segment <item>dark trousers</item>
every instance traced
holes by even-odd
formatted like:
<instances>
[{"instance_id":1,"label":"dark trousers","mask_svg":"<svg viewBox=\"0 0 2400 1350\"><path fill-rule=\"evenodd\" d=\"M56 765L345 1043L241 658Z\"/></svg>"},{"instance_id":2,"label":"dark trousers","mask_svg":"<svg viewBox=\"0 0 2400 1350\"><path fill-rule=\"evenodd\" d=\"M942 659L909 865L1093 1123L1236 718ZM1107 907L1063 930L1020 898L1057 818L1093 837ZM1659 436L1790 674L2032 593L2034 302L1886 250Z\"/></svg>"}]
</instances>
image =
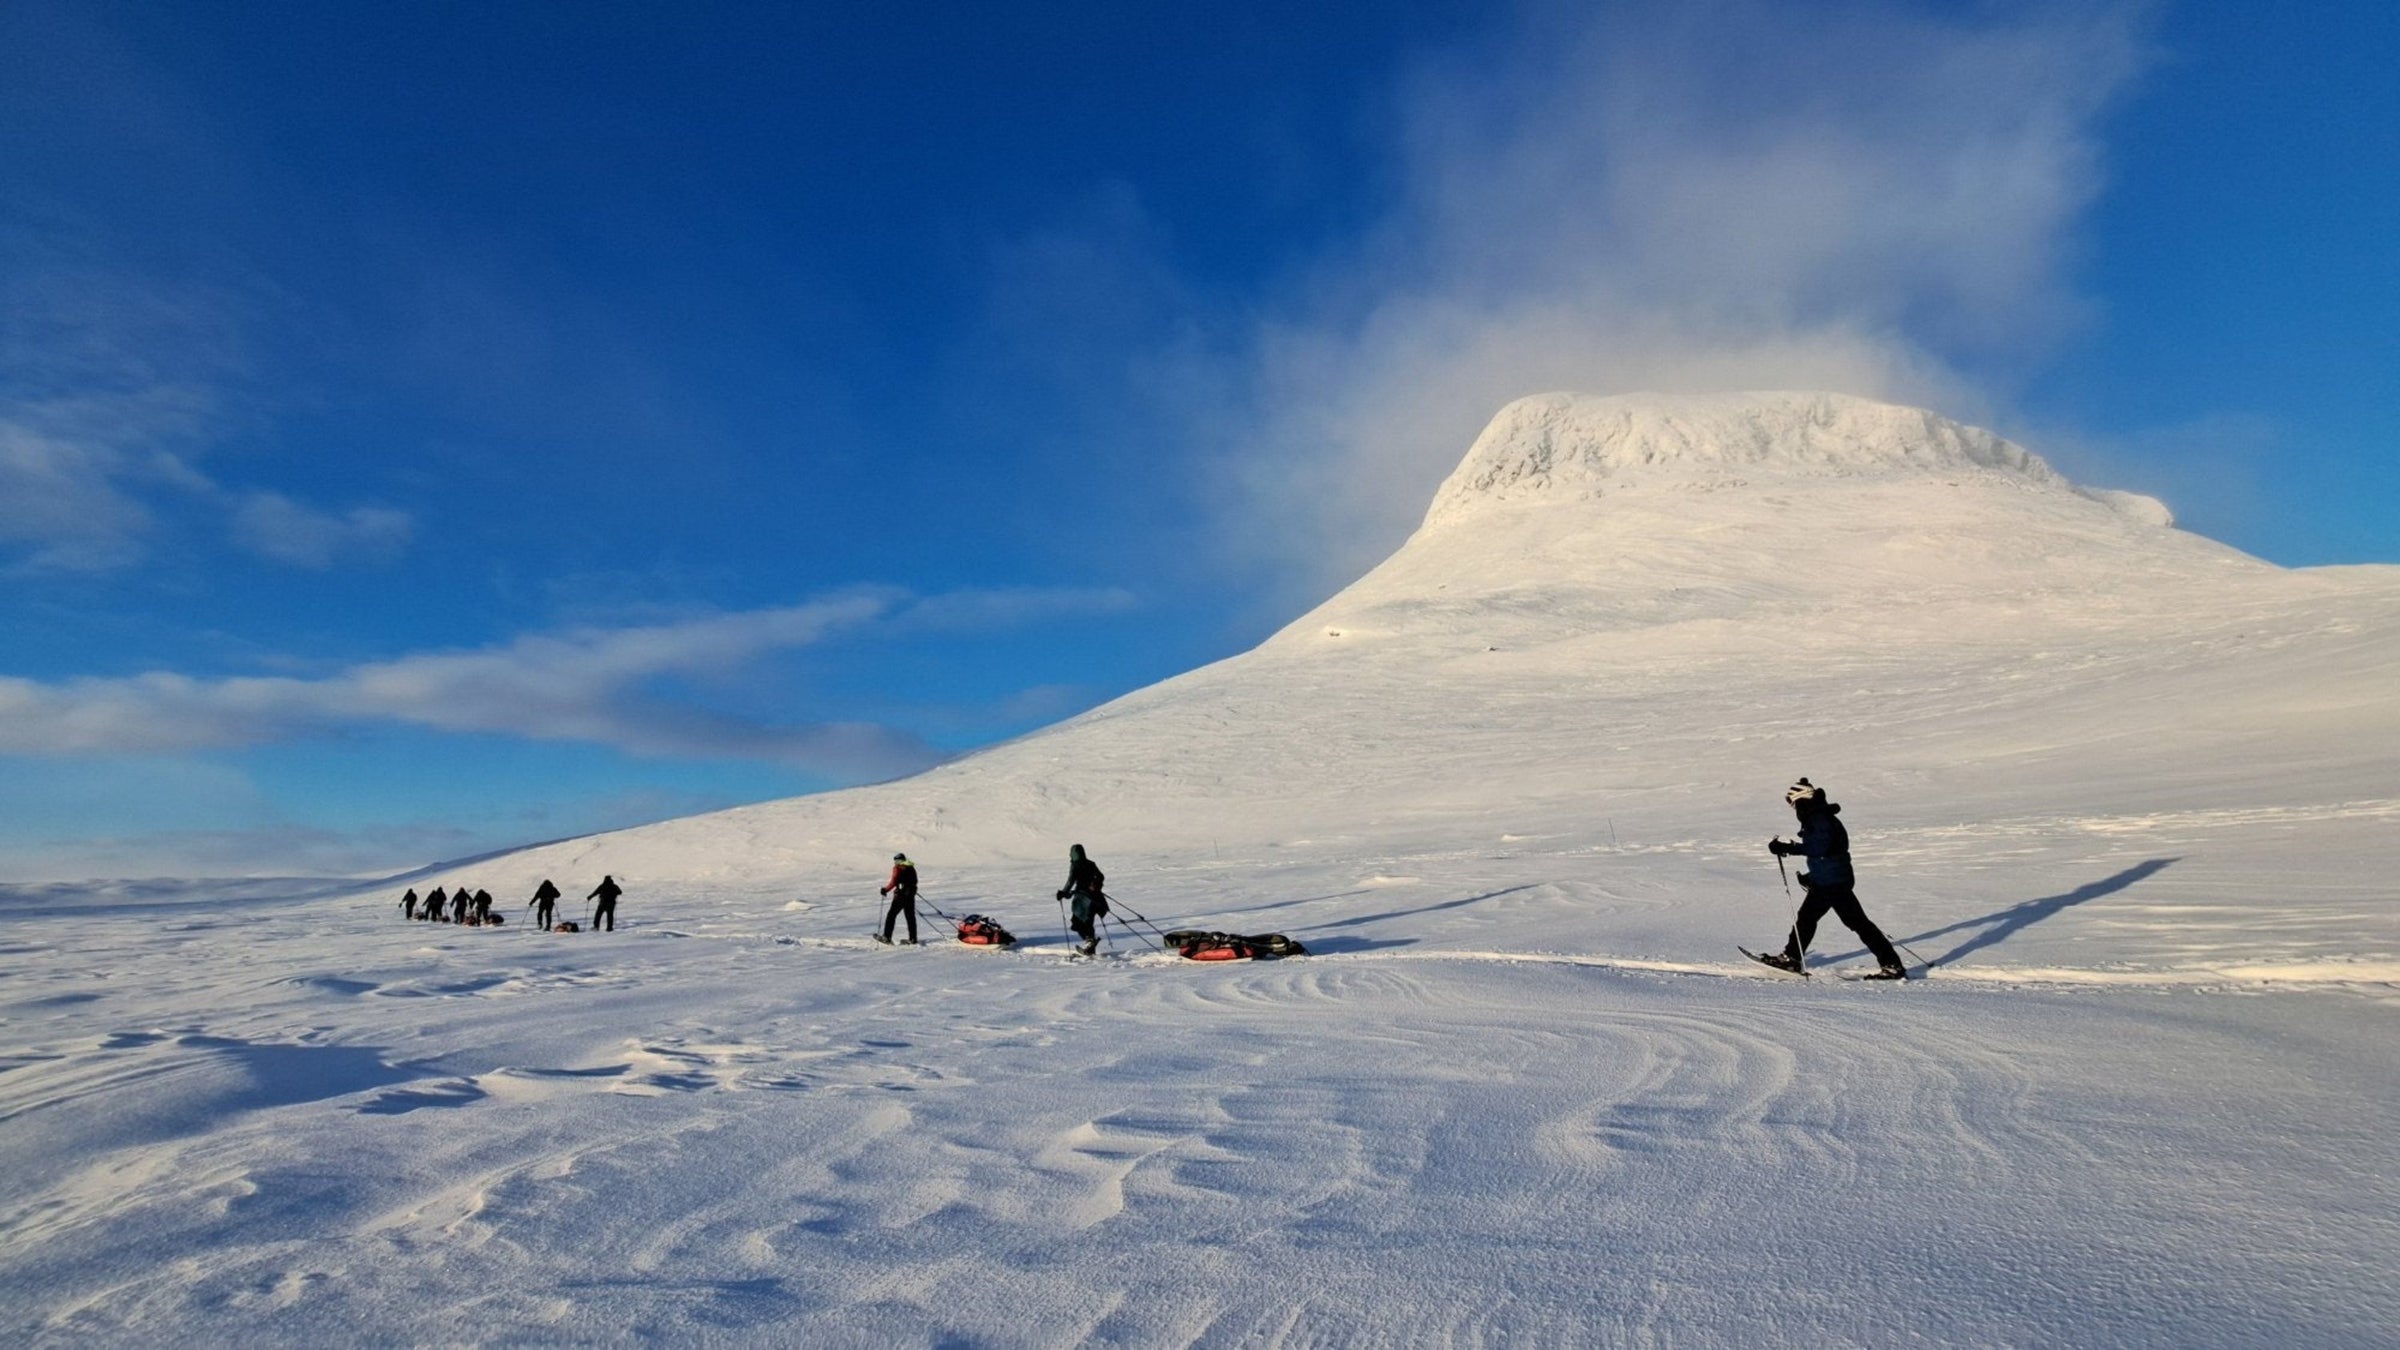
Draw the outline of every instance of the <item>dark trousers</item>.
<instances>
[{"instance_id":1,"label":"dark trousers","mask_svg":"<svg viewBox=\"0 0 2400 1350\"><path fill-rule=\"evenodd\" d=\"M593 915L592 924L593 931L599 931L604 928L613 932L614 922L615 900L600 901Z\"/></svg>"},{"instance_id":2,"label":"dark trousers","mask_svg":"<svg viewBox=\"0 0 2400 1350\"><path fill-rule=\"evenodd\" d=\"M1071 926L1074 932L1088 943L1097 941L1097 919L1107 913L1105 902L1100 896L1077 892L1072 901L1072 919Z\"/></svg>"},{"instance_id":3,"label":"dark trousers","mask_svg":"<svg viewBox=\"0 0 2400 1350\"><path fill-rule=\"evenodd\" d=\"M1853 890L1809 886L1794 923L1785 954L1797 962L1812 941L1818 921L1829 911L1855 934L1883 967L1900 967L1901 962L1886 936L1865 913Z\"/></svg>"},{"instance_id":4,"label":"dark trousers","mask_svg":"<svg viewBox=\"0 0 2400 1350\"><path fill-rule=\"evenodd\" d=\"M546 931L552 927L555 907L554 902L544 901L537 903L536 910L537 925Z\"/></svg>"},{"instance_id":5,"label":"dark trousers","mask_svg":"<svg viewBox=\"0 0 2400 1350\"><path fill-rule=\"evenodd\" d=\"M913 943L919 939L915 906L916 897L914 892L904 890L893 893L883 922L882 935L887 942L892 938L896 919L905 914L907 924L908 940Z\"/></svg>"}]
</instances>

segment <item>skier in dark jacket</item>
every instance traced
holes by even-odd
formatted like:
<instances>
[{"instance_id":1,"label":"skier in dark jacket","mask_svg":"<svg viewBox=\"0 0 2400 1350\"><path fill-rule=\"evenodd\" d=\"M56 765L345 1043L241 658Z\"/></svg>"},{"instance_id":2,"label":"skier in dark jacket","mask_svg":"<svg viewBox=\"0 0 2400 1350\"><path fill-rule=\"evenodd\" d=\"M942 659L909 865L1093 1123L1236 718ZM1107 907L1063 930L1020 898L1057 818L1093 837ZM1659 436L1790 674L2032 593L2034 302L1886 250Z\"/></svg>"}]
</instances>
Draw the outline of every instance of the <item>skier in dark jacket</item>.
<instances>
[{"instance_id":1,"label":"skier in dark jacket","mask_svg":"<svg viewBox=\"0 0 2400 1350\"><path fill-rule=\"evenodd\" d=\"M478 888L473 895L473 917L478 924L489 924L491 920L491 908L494 900L488 890Z\"/></svg>"},{"instance_id":2,"label":"skier in dark jacket","mask_svg":"<svg viewBox=\"0 0 2400 1350\"><path fill-rule=\"evenodd\" d=\"M616 902L622 891L611 875L604 875L603 881L587 896L587 900L597 900L597 906L592 915L592 929L597 932L604 926L613 933Z\"/></svg>"},{"instance_id":3,"label":"skier in dark jacket","mask_svg":"<svg viewBox=\"0 0 2400 1350\"><path fill-rule=\"evenodd\" d=\"M472 893L462 885L454 891L452 896L451 921L455 924L466 924L472 912L473 902Z\"/></svg>"},{"instance_id":4,"label":"skier in dark jacket","mask_svg":"<svg viewBox=\"0 0 2400 1350\"><path fill-rule=\"evenodd\" d=\"M415 920L417 916L417 909L419 902L418 894L413 887L407 890L399 903L404 912L404 917L409 920Z\"/></svg>"},{"instance_id":5,"label":"skier in dark jacket","mask_svg":"<svg viewBox=\"0 0 2400 1350\"><path fill-rule=\"evenodd\" d=\"M562 895L549 878L545 878L540 884L528 907L536 909L537 925L546 932L553 926L555 903Z\"/></svg>"},{"instance_id":6,"label":"skier in dark jacket","mask_svg":"<svg viewBox=\"0 0 2400 1350\"><path fill-rule=\"evenodd\" d=\"M1060 900L1073 899L1071 928L1083 940L1079 950L1086 955L1093 954L1097 945L1097 921L1109 912L1104 893L1104 874L1088 857L1082 844L1074 844L1070 850L1070 871L1066 884L1056 895Z\"/></svg>"},{"instance_id":7,"label":"skier in dark jacket","mask_svg":"<svg viewBox=\"0 0 2400 1350\"><path fill-rule=\"evenodd\" d=\"M890 896L890 902L878 940L887 945L891 944L896 919L905 913L908 931L906 945L915 945L918 941L917 915L915 910L918 882L915 865L901 852L893 856L893 868L886 884L879 890L879 894Z\"/></svg>"},{"instance_id":8,"label":"skier in dark jacket","mask_svg":"<svg viewBox=\"0 0 2400 1350\"><path fill-rule=\"evenodd\" d=\"M1846 829L1837 817L1841 806L1828 802L1825 791L1801 777L1785 794L1798 819L1798 839L1794 843L1772 838L1768 847L1776 856L1803 856L1807 868L1798 877L1806 893L1782 954L1761 959L1781 968L1798 972L1819 920L1829 911L1857 935L1879 964L1879 972L1868 978L1907 979L1905 968L1884 933L1869 919L1854 892L1855 881Z\"/></svg>"},{"instance_id":9,"label":"skier in dark jacket","mask_svg":"<svg viewBox=\"0 0 2400 1350\"><path fill-rule=\"evenodd\" d=\"M445 921L448 899L446 891L437 886L425 897L420 913L427 921L438 922Z\"/></svg>"}]
</instances>

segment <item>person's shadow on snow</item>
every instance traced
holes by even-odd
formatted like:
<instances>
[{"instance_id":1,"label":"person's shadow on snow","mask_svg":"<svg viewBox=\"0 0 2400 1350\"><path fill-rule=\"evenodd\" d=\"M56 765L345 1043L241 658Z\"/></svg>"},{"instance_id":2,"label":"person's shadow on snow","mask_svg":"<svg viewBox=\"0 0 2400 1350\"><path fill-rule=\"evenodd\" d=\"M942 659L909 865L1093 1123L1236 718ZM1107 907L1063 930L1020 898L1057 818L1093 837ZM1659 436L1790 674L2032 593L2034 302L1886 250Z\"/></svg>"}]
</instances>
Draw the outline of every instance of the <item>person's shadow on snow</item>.
<instances>
[{"instance_id":1,"label":"person's shadow on snow","mask_svg":"<svg viewBox=\"0 0 2400 1350\"><path fill-rule=\"evenodd\" d=\"M2111 876L2058 895L2029 900L2000 911L1900 939L1902 946L1923 942L1971 929L1982 929L1940 956L1924 961L1925 970L1954 963L1978 951L2003 943L2025 928L2070 908L2127 888L2177 862L2179 858L2149 859ZM1837 961L1864 955L1863 949L1828 958Z\"/></svg>"}]
</instances>

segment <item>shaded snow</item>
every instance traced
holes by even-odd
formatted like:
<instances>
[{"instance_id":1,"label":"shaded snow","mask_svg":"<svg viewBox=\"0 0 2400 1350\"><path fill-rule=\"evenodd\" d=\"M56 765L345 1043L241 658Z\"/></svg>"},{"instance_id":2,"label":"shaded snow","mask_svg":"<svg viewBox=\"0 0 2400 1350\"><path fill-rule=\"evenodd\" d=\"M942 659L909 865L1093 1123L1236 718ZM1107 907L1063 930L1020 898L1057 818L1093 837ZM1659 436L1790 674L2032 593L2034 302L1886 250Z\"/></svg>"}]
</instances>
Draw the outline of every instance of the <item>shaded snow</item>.
<instances>
[{"instance_id":1,"label":"shaded snow","mask_svg":"<svg viewBox=\"0 0 2400 1350\"><path fill-rule=\"evenodd\" d=\"M2069 485L2022 449L1926 413L1824 395L1691 399L1546 397L1505 409L1396 556L1256 649L911 780L549 845L413 878L490 887L513 917L543 875L579 896L607 870L629 885L622 933L577 936L403 925L391 889L1 894L0 1320L18 1340L928 1343L1768 1343L2385 1344L2400 1319L2400 1179L2388 1169L2400 928L2388 861L2400 811L2400 568L2280 570ZM1845 803L1868 907L1932 976L1902 987L1770 975L1731 951L1778 941L1791 910L1763 842L1791 829L1780 787L1805 772ZM1067 962L1053 899L1069 841L1088 844L1123 902L1161 924L1286 931L1317 954L1283 963L1201 967L1145 953L1128 932L1100 962ZM937 906L994 913L1027 940L1017 951L868 946L883 860L906 848ZM1816 953L1833 970L1863 959L1836 924Z\"/></svg>"}]
</instances>

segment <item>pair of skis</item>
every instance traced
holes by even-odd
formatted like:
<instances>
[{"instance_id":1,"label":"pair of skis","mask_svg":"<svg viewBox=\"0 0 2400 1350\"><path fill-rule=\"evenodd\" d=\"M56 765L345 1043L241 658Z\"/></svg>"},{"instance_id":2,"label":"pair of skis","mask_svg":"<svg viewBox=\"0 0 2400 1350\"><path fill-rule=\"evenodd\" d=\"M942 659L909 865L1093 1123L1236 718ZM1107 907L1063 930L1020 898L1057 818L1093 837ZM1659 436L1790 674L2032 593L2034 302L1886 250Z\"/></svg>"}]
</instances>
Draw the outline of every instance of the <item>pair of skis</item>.
<instances>
[{"instance_id":1,"label":"pair of skis","mask_svg":"<svg viewBox=\"0 0 2400 1350\"><path fill-rule=\"evenodd\" d=\"M1809 979L1812 973L1804 967L1796 968L1785 965L1779 957L1756 952L1744 947L1736 947L1744 955L1771 969ZM1837 971L1837 978L1859 981L1903 981L1907 979L1906 972L1887 974L1880 971L1854 974Z\"/></svg>"}]
</instances>

